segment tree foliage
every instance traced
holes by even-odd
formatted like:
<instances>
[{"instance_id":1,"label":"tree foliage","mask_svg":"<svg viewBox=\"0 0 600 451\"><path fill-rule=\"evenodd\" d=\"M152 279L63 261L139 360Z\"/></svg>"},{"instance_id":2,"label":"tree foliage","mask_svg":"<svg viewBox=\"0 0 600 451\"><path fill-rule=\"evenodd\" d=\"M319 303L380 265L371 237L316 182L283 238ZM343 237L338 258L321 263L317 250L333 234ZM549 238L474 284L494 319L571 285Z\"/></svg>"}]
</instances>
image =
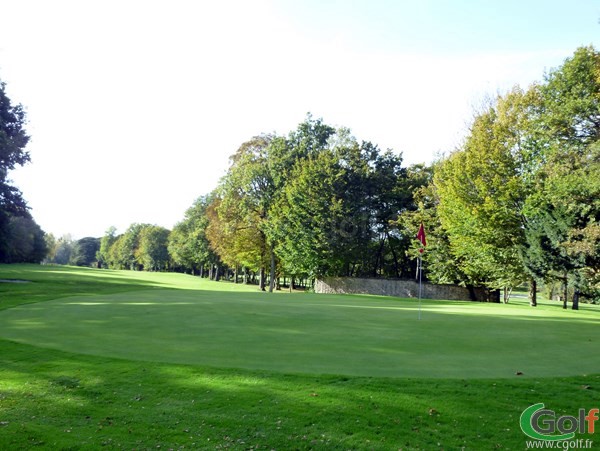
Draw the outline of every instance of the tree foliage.
<instances>
[{"instance_id":1,"label":"tree foliage","mask_svg":"<svg viewBox=\"0 0 600 451\"><path fill-rule=\"evenodd\" d=\"M26 117L23 106L19 104L13 105L5 91L5 84L0 80L0 262L8 263L25 262L41 262L45 257L48 250L44 238L44 233L31 217L26 203L19 189L14 186L9 178L9 171L30 161L30 156L25 148L30 139L25 130Z\"/></svg>"},{"instance_id":2,"label":"tree foliage","mask_svg":"<svg viewBox=\"0 0 600 451\"><path fill-rule=\"evenodd\" d=\"M549 72L543 83L531 87L525 92L517 88L498 98L495 103L476 117L463 146L436 166L434 189L439 201L437 212L448 244L449 266L457 265L459 270L456 274L463 283L484 283L491 287L512 287L530 276L535 287L535 281L560 282L563 286L561 297L566 304L569 285L573 287L573 307L577 308L579 296L598 297L598 235L600 186L598 156L600 132L600 55L592 47L580 48L560 67Z\"/></svg>"}]
</instances>

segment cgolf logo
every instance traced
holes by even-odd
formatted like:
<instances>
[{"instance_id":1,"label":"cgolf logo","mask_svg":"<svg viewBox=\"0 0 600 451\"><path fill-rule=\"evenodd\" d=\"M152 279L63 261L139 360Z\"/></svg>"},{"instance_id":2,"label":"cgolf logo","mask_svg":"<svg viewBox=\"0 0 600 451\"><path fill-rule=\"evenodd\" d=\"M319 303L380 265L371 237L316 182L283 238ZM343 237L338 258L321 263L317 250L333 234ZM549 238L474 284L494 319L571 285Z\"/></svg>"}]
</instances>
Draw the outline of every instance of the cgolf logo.
<instances>
[{"instance_id":1,"label":"cgolf logo","mask_svg":"<svg viewBox=\"0 0 600 451\"><path fill-rule=\"evenodd\" d=\"M566 415L557 417L555 412L545 408L544 403L539 403L530 406L523 411L520 418L520 427L525 434L533 439L547 441L564 441L573 439L576 433L585 434L583 433L595 434L595 425L599 418L600 409L596 408L591 409L587 412L583 409L579 409L577 416Z\"/></svg>"}]
</instances>

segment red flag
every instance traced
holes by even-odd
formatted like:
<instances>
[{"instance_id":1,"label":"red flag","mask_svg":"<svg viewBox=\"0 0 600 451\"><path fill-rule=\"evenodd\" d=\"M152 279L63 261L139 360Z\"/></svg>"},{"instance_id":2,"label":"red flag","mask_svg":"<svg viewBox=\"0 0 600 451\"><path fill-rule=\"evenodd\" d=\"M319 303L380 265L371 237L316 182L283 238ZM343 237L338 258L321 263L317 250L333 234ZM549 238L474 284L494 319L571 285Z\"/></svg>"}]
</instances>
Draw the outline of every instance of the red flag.
<instances>
[{"instance_id":1,"label":"red flag","mask_svg":"<svg viewBox=\"0 0 600 451\"><path fill-rule=\"evenodd\" d=\"M416 236L417 239L422 243L423 247L426 247L426 237L424 227L422 222ZM421 252L423 251L421 248Z\"/></svg>"}]
</instances>

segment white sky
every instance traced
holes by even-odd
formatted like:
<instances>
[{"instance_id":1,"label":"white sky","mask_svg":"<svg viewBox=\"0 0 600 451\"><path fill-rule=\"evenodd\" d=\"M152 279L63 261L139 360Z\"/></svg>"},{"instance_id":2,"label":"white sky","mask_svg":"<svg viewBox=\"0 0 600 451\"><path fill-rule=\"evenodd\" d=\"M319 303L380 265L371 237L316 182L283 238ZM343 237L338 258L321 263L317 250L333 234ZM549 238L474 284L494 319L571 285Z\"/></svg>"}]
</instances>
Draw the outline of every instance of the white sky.
<instances>
[{"instance_id":1,"label":"white sky","mask_svg":"<svg viewBox=\"0 0 600 451\"><path fill-rule=\"evenodd\" d=\"M437 153L452 150L464 135L473 110L487 96L519 84L524 86L543 78L544 71L557 66L580 45L598 44L600 5L597 1L515 1L481 2L360 0L255 1L147 0L0 0L0 80L6 81L9 98L27 107L32 163L10 174L32 208L32 215L44 230L59 236L70 232L74 237L99 236L112 224L122 233L132 222L146 222L172 228L195 198L212 190L228 167L228 158L243 141L263 132L289 133L310 112L332 125L349 127L357 137L403 153L406 163L431 162Z\"/></svg>"}]
</instances>

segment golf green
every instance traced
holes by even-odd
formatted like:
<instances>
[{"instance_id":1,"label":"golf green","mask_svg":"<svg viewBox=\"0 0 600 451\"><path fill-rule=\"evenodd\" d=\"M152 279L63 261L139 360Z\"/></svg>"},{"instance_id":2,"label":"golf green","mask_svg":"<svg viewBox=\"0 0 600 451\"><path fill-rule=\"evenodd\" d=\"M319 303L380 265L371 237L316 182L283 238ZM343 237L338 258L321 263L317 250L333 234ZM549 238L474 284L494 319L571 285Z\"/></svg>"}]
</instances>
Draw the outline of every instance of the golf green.
<instances>
[{"instance_id":1,"label":"golf green","mask_svg":"<svg viewBox=\"0 0 600 451\"><path fill-rule=\"evenodd\" d=\"M217 291L218 284L207 283L201 286L209 289L177 289L156 287L122 293L70 297L18 306L0 312L0 337L18 342L77 353L137 360L263 370L294 373L405 377L472 378L530 376L563 376L597 373L600 367L597 338L600 315L594 310L565 311L552 304L533 309L523 305L478 304L463 302L425 301L418 321L418 301L371 296L265 293L246 291Z\"/></svg>"}]
</instances>

